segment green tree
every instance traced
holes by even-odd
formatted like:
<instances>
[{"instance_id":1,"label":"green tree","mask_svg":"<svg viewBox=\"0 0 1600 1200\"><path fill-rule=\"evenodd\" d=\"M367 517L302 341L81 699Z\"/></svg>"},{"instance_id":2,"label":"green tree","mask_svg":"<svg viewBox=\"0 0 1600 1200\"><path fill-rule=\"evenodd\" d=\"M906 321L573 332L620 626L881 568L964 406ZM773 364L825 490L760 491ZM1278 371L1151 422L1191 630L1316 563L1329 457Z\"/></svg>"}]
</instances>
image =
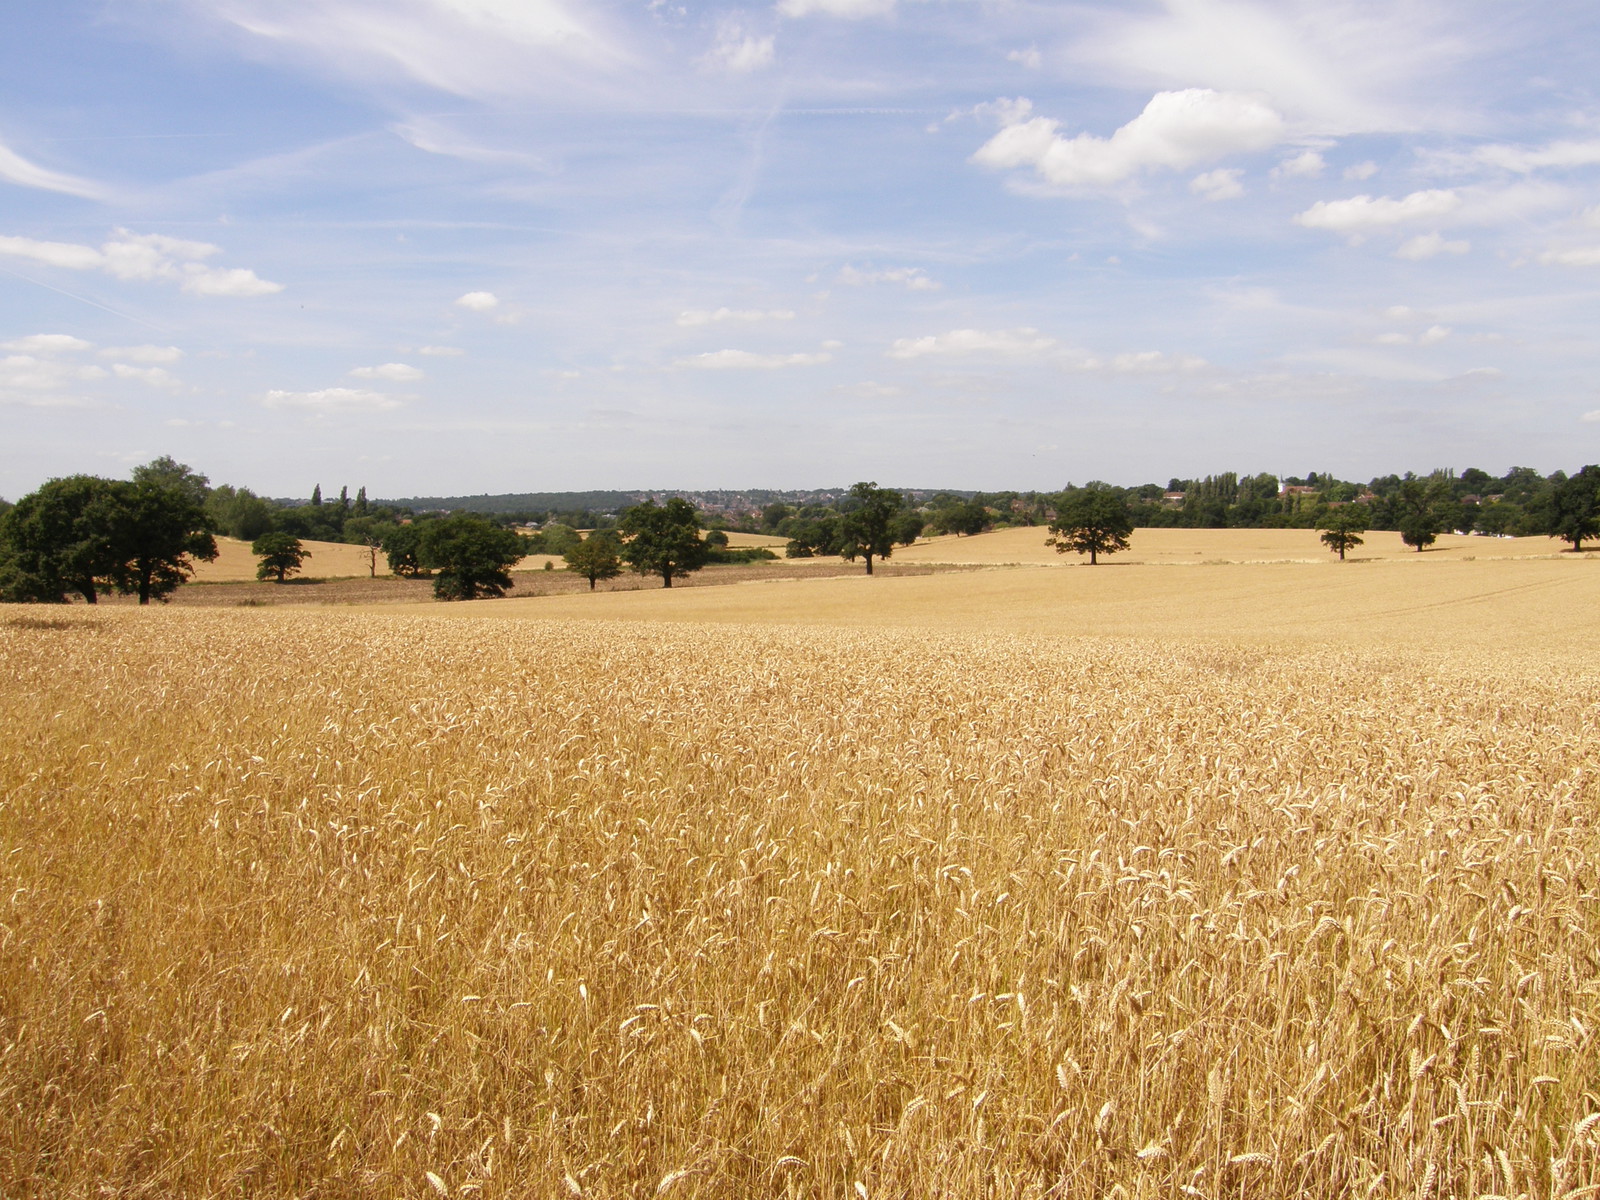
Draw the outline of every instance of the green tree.
<instances>
[{"instance_id":1,"label":"green tree","mask_svg":"<svg viewBox=\"0 0 1600 1200\"><path fill-rule=\"evenodd\" d=\"M196 472L186 464L178 462L170 456L161 456L148 463L134 468L130 474L134 483L182 490L196 503L203 506L211 491L207 477Z\"/></svg>"},{"instance_id":2,"label":"green tree","mask_svg":"<svg viewBox=\"0 0 1600 1200\"><path fill-rule=\"evenodd\" d=\"M1580 550L1583 539L1600 536L1600 466L1587 465L1570 478L1558 472L1548 489L1536 498L1529 511L1538 531L1548 536L1569 542L1574 551Z\"/></svg>"},{"instance_id":3,"label":"green tree","mask_svg":"<svg viewBox=\"0 0 1600 1200\"><path fill-rule=\"evenodd\" d=\"M251 546L251 552L260 559L257 569L257 580L265 580L275 574L278 584L284 584L287 574L298 572L306 558L312 557L299 539L286 532L268 532L256 539Z\"/></svg>"},{"instance_id":4,"label":"green tree","mask_svg":"<svg viewBox=\"0 0 1600 1200\"><path fill-rule=\"evenodd\" d=\"M1321 541L1339 555L1341 561L1345 560L1347 551L1363 544L1361 534L1367 531L1368 525L1366 516L1358 506L1352 504L1336 508L1328 508L1317 527L1321 531Z\"/></svg>"},{"instance_id":5,"label":"green tree","mask_svg":"<svg viewBox=\"0 0 1600 1200\"><path fill-rule=\"evenodd\" d=\"M194 559L213 561L218 553L203 504L193 488L169 480L147 479L117 488L112 540L116 562L111 578L120 592L137 595L142 606L154 599L163 601L194 573Z\"/></svg>"},{"instance_id":6,"label":"green tree","mask_svg":"<svg viewBox=\"0 0 1600 1200\"><path fill-rule=\"evenodd\" d=\"M1455 505L1452 490L1452 481L1443 472L1436 472L1427 480L1409 476L1400 483L1394 498L1395 521L1403 542L1419 552L1436 541L1438 534L1450 526L1448 510Z\"/></svg>"},{"instance_id":7,"label":"green tree","mask_svg":"<svg viewBox=\"0 0 1600 1200\"><path fill-rule=\"evenodd\" d=\"M670 588L674 578L685 578L691 572L699 569L707 562L708 550L700 536L701 523L698 514L688 501L675 496L659 507L653 499L627 509L621 514L618 527L624 539L622 558L640 575L660 575L664 587Z\"/></svg>"},{"instance_id":8,"label":"green tree","mask_svg":"<svg viewBox=\"0 0 1600 1200\"><path fill-rule=\"evenodd\" d=\"M109 591L118 563L114 541L117 528L118 491L130 485L87 475L77 475L51 480L20 500L0 521L0 599L15 602L66 603L70 593L80 595L88 603L95 604L99 593Z\"/></svg>"},{"instance_id":9,"label":"green tree","mask_svg":"<svg viewBox=\"0 0 1600 1200\"><path fill-rule=\"evenodd\" d=\"M500 597L515 584L507 570L523 556L523 544L520 535L477 516L462 514L430 522L423 526L419 540L419 560L436 571L434 589L436 598L446 600L471 600L486 597Z\"/></svg>"},{"instance_id":10,"label":"green tree","mask_svg":"<svg viewBox=\"0 0 1600 1200\"><path fill-rule=\"evenodd\" d=\"M1133 529L1132 513L1124 497L1106 484L1093 484L1063 493L1056 503L1057 517L1050 525L1047 543L1061 553L1089 554L1092 565L1097 565L1099 555L1127 550Z\"/></svg>"},{"instance_id":11,"label":"green tree","mask_svg":"<svg viewBox=\"0 0 1600 1200\"><path fill-rule=\"evenodd\" d=\"M863 481L851 486L848 499L854 502L842 515L840 522L840 556L850 562L861 556L865 559L866 574L873 575L873 558L887 559L891 556L895 539L895 520L904 508L904 497L897 491L879 487L875 482Z\"/></svg>"},{"instance_id":12,"label":"green tree","mask_svg":"<svg viewBox=\"0 0 1600 1200\"><path fill-rule=\"evenodd\" d=\"M921 536L925 526L924 518L917 512L910 510L905 510L894 520L893 537L896 545L907 546L914 544Z\"/></svg>"},{"instance_id":13,"label":"green tree","mask_svg":"<svg viewBox=\"0 0 1600 1200\"><path fill-rule=\"evenodd\" d=\"M598 581L615 578L622 573L622 547L608 531L597 531L565 552L566 570L587 578L591 591L595 590Z\"/></svg>"},{"instance_id":14,"label":"green tree","mask_svg":"<svg viewBox=\"0 0 1600 1200\"><path fill-rule=\"evenodd\" d=\"M427 572L420 556L421 527L414 524L396 524L384 532L381 544L392 573L401 578L419 578Z\"/></svg>"},{"instance_id":15,"label":"green tree","mask_svg":"<svg viewBox=\"0 0 1600 1200\"><path fill-rule=\"evenodd\" d=\"M253 541L274 527L274 506L245 488L235 488L230 485L222 485L210 490L203 503L213 532L244 541Z\"/></svg>"}]
</instances>

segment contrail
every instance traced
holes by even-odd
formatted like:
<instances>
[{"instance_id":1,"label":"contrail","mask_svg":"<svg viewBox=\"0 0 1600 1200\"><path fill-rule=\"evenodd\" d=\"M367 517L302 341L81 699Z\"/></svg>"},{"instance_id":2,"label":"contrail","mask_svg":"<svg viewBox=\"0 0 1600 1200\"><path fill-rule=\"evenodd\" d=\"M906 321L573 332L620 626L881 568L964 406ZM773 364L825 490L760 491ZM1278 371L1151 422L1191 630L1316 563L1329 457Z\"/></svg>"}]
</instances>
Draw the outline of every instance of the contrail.
<instances>
[{"instance_id":1,"label":"contrail","mask_svg":"<svg viewBox=\"0 0 1600 1200\"><path fill-rule=\"evenodd\" d=\"M110 307L96 301L24 275L1 265L0 271L30 283L99 309L119 317L165 334L171 334L171 329Z\"/></svg>"}]
</instances>

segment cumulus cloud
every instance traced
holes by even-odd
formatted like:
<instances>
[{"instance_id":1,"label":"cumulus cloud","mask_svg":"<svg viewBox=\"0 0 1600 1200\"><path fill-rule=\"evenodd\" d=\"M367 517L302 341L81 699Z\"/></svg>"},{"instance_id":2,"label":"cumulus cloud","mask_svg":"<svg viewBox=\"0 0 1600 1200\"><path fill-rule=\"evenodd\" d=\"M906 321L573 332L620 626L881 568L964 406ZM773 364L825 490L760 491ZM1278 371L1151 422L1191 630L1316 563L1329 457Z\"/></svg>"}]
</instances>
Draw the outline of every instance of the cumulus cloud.
<instances>
[{"instance_id":1,"label":"cumulus cloud","mask_svg":"<svg viewBox=\"0 0 1600 1200\"><path fill-rule=\"evenodd\" d=\"M426 345L419 348L417 352L423 356L436 357L456 357L464 355L465 351L458 347L437 345Z\"/></svg>"},{"instance_id":2,"label":"cumulus cloud","mask_svg":"<svg viewBox=\"0 0 1600 1200\"><path fill-rule=\"evenodd\" d=\"M831 353L762 354L741 350L725 349L719 351L700 354L676 360L674 366L704 369L776 369L790 367L819 365L831 361Z\"/></svg>"},{"instance_id":3,"label":"cumulus cloud","mask_svg":"<svg viewBox=\"0 0 1600 1200\"><path fill-rule=\"evenodd\" d=\"M1358 182L1367 180L1377 174L1379 169L1376 163L1371 161L1365 161L1346 168L1342 174L1344 179Z\"/></svg>"},{"instance_id":4,"label":"cumulus cloud","mask_svg":"<svg viewBox=\"0 0 1600 1200\"><path fill-rule=\"evenodd\" d=\"M140 381L150 386L169 388L177 386L180 382L164 368L157 366L139 367L119 362L113 365L112 370L116 378Z\"/></svg>"},{"instance_id":5,"label":"cumulus cloud","mask_svg":"<svg viewBox=\"0 0 1600 1200\"><path fill-rule=\"evenodd\" d=\"M107 373L100 367L92 365L80 365L30 354L12 354L0 358L0 389L23 389L31 391L54 391L74 382L94 381L105 378Z\"/></svg>"},{"instance_id":6,"label":"cumulus cloud","mask_svg":"<svg viewBox=\"0 0 1600 1200\"><path fill-rule=\"evenodd\" d=\"M181 360L185 354L178 347L144 344L135 346L117 347L109 347L99 351L101 357L114 358L128 362L147 364L170 364Z\"/></svg>"},{"instance_id":7,"label":"cumulus cloud","mask_svg":"<svg viewBox=\"0 0 1600 1200\"><path fill-rule=\"evenodd\" d=\"M0 344L0 348L25 354L53 354L84 351L92 348L92 343L71 335L63 334L35 334Z\"/></svg>"},{"instance_id":8,"label":"cumulus cloud","mask_svg":"<svg viewBox=\"0 0 1600 1200\"><path fill-rule=\"evenodd\" d=\"M1026 49L1009 51L1006 57L1010 61L1015 62L1029 70L1039 70L1042 65L1042 56L1037 47L1030 47Z\"/></svg>"},{"instance_id":9,"label":"cumulus cloud","mask_svg":"<svg viewBox=\"0 0 1600 1200\"><path fill-rule=\"evenodd\" d=\"M283 291L283 285L260 279L251 269L214 267L204 261L222 253L220 246L154 234L141 235L119 228L112 238L97 248L78 244L43 241L20 237L0 236L0 254L25 258L70 270L99 270L120 280L177 282L183 291L204 296L254 297Z\"/></svg>"},{"instance_id":10,"label":"cumulus cloud","mask_svg":"<svg viewBox=\"0 0 1600 1200\"><path fill-rule=\"evenodd\" d=\"M757 322L769 320L787 321L795 318L795 312L788 310L734 310L727 307L721 307L714 310L686 310L678 316L676 323L683 327L693 327L729 321L746 322Z\"/></svg>"},{"instance_id":11,"label":"cumulus cloud","mask_svg":"<svg viewBox=\"0 0 1600 1200\"><path fill-rule=\"evenodd\" d=\"M942 285L928 277L922 268L893 268L878 270L869 269L863 270L847 264L838 275L838 282L848 286L868 286L881 283L899 283L911 290L924 291L939 290Z\"/></svg>"},{"instance_id":12,"label":"cumulus cloud","mask_svg":"<svg viewBox=\"0 0 1600 1200\"><path fill-rule=\"evenodd\" d=\"M1582 167L1600 164L1600 139L1556 141L1541 147L1526 147L1511 145L1494 145L1479 147L1471 153L1470 158L1478 163L1521 174L1527 174L1544 169Z\"/></svg>"},{"instance_id":13,"label":"cumulus cloud","mask_svg":"<svg viewBox=\"0 0 1600 1200\"><path fill-rule=\"evenodd\" d=\"M860 19L889 14L895 7L895 0L780 0L776 10L783 16L794 18L816 15L822 15L848 19Z\"/></svg>"},{"instance_id":14,"label":"cumulus cloud","mask_svg":"<svg viewBox=\"0 0 1600 1200\"><path fill-rule=\"evenodd\" d=\"M1271 172L1274 178L1318 178L1327 167L1323 157L1317 150L1307 149L1298 154L1282 160Z\"/></svg>"},{"instance_id":15,"label":"cumulus cloud","mask_svg":"<svg viewBox=\"0 0 1600 1200\"><path fill-rule=\"evenodd\" d=\"M1246 193L1241 181L1243 172L1238 169L1220 168L1197 176L1190 181L1189 190L1206 200L1212 202L1238 198Z\"/></svg>"},{"instance_id":16,"label":"cumulus cloud","mask_svg":"<svg viewBox=\"0 0 1600 1200\"><path fill-rule=\"evenodd\" d=\"M473 291L463 295L455 301L455 305L477 312L487 312L497 307L500 303L499 299L492 292L484 291Z\"/></svg>"},{"instance_id":17,"label":"cumulus cloud","mask_svg":"<svg viewBox=\"0 0 1600 1200\"><path fill-rule=\"evenodd\" d=\"M1466 254L1472 248L1468 240L1446 240L1438 231L1413 237L1401 245L1395 252L1398 257L1414 261L1424 260L1441 254L1458 255Z\"/></svg>"},{"instance_id":18,"label":"cumulus cloud","mask_svg":"<svg viewBox=\"0 0 1600 1200\"><path fill-rule=\"evenodd\" d=\"M704 60L706 65L735 74L748 74L771 65L775 57L773 36L758 36L746 32L741 21L734 17L725 17L719 24L714 43Z\"/></svg>"},{"instance_id":19,"label":"cumulus cloud","mask_svg":"<svg viewBox=\"0 0 1600 1200\"><path fill-rule=\"evenodd\" d=\"M1431 189L1414 192L1398 200L1387 196L1375 197L1363 194L1347 199L1317 202L1294 218L1296 223L1308 228L1316 228L1344 234L1358 234L1419 220L1434 220L1454 212L1461 204L1461 197L1453 190Z\"/></svg>"},{"instance_id":20,"label":"cumulus cloud","mask_svg":"<svg viewBox=\"0 0 1600 1200\"><path fill-rule=\"evenodd\" d=\"M975 163L998 170L1031 166L1046 183L1065 189L1107 187L1121 183L1142 172L1158 169L1181 170L1205 161L1267 149L1285 138L1285 123L1281 115L1253 96L1202 89L1156 93L1141 114L1105 138L1082 132L1073 138L1062 137L1060 121L1032 115L1031 101L1001 101L989 109L1000 116L1004 127L972 156Z\"/></svg>"},{"instance_id":21,"label":"cumulus cloud","mask_svg":"<svg viewBox=\"0 0 1600 1200\"><path fill-rule=\"evenodd\" d=\"M1056 349L1058 345L1056 339L1039 333L1036 329L1025 327L1014 330L985 331L973 329L960 329L937 335L897 339L888 350L889 357L906 360L929 356L956 357L979 355L1012 358L1039 358Z\"/></svg>"},{"instance_id":22,"label":"cumulus cloud","mask_svg":"<svg viewBox=\"0 0 1600 1200\"><path fill-rule=\"evenodd\" d=\"M49 170L29 161L0 143L0 179L13 184L77 196L89 199L102 199L105 191L98 185L82 179Z\"/></svg>"},{"instance_id":23,"label":"cumulus cloud","mask_svg":"<svg viewBox=\"0 0 1600 1200\"><path fill-rule=\"evenodd\" d=\"M359 367L351 370L349 374L355 378L401 382L413 381L423 377L423 372L419 369L403 363L388 363L383 365Z\"/></svg>"},{"instance_id":24,"label":"cumulus cloud","mask_svg":"<svg viewBox=\"0 0 1600 1200\"><path fill-rule=\"evenodd\" d=\"M402 407L402 401L398 398L369 390L339 387L302 392L281 390L270 390L263 399L264 406L274 409L297 410L320 413L368 412L387 411Z\"/></svg>"},{"instance_id":25,"label":"cumulus cloud","mask_svg":"<svg viewBox=\"0 0 1600 1200\"><path fill-rule=\"evenodd\" d=\"M1546 265L1584 266L1600 266L1600 246L1585 246L1545 251L1539 255L1539 261Z\"/></svg>"}]
</instances>

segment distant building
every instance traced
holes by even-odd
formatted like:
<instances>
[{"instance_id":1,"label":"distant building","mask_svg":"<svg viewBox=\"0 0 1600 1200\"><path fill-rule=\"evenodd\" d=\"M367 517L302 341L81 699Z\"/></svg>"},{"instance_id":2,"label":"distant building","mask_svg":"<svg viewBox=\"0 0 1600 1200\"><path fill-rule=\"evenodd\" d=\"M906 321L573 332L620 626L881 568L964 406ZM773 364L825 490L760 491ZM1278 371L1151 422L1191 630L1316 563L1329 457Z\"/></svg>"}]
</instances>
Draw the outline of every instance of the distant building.
<instances>
[{"instance_id":1,"label":"distant building","mask_svg":"<svg viewBox=\"0 0 1600 1200\"><path fill-rule=\"evenodd\" d=\"M1162 497L1162 504L1167 507L1178 508L1182 507L1185 501L1186 493L1183 491L1164 491Z\"/></svg>"}]
</instances>

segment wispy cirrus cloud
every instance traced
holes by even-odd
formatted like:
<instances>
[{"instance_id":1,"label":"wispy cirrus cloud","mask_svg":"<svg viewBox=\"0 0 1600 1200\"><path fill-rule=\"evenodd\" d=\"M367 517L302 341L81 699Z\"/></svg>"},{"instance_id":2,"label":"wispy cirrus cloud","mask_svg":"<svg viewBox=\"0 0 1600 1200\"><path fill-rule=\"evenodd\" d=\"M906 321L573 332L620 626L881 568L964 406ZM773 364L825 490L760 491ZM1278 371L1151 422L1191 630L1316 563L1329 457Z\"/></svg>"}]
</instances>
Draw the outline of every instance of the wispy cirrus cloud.
<instances>
[{"instance_id":1,"label":"wispy cirrus cloud","mask_svg":"<svg viewBox=\"0 0 1600 1200\"><path fill-rule=\"evenodd\" d=\"M794 319L795 313L791 310L735 310L725 306L712 310L688 310L681 312L675 323L683 327L694 327L725 322L741 322L786 321Z\"/></svg>"},{"instance_id":2,"label":"wispy cirrus cloud","mask_svg":"<svg viewBox=\"0 0 1600 1200\"><path fill-rule=\"evenodd\" d=\"M348 373L354 378L400 382L409 382L423 378L424 373L420 369L403 363L393 362L380 365L354 368Z\"/></svg>"},{"instance_id":3,"label":"wispy cirrus cloud","mask_svg":"<svg viewBox=\"0 0 1600 1200\"><path fill-rule=\"evenodd\" d=\"M0 144L0 180L16 185L67 194L86 199L104 199L107 193L99 184L42 167L26 159L4 144Z\"/></svg>"}]
</instances>

